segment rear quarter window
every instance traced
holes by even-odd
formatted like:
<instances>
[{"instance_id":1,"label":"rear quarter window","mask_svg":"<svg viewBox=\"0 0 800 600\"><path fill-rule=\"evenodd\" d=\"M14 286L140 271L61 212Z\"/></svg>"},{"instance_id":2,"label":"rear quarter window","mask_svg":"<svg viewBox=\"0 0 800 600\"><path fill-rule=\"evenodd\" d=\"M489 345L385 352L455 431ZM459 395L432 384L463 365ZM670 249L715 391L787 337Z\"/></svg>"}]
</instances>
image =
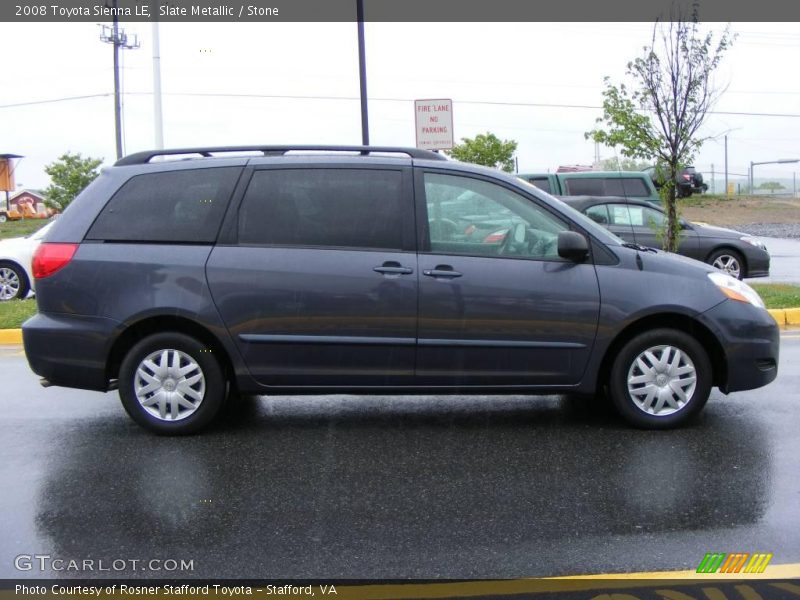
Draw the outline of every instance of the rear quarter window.
<instances>
[{"instance_id":1,"label":"rear quarter window","mask_svg":"<svg viewBox=\"0 0 800 600\"><path fill-rule=\"evenodd\" d=\"M184 243L214 243L235 184L241 171L240 167L221 167L215 168L181 170L143 174L132 177L118 190L100 213L86 236L88 240L143 242Z\"/></svg>"}]
</instances>

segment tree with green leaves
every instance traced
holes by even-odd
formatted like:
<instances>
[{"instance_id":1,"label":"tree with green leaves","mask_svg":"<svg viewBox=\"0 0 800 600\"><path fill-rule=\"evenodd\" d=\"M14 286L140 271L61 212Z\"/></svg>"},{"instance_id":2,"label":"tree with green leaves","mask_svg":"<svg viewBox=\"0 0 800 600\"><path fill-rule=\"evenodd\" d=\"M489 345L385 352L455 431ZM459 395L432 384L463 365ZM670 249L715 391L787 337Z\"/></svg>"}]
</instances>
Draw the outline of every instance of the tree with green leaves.
<instances>
[{"instance_id":1,"label":"tree with green leaves","mask_svg":"<svg viewBox=\"0 0 800 600\"><path fill-rule=\"evenodd\" d=\"M517 148L517 142L512 140L501 140L492 133L487 132L486 134L479 134L474 139L462 138L462 143L455 146L450 150L446 151L448 155L459 161L471 163L501 169L507 172L514 172L514 162L513 155Z\"/></svg>"},{"instance_id":2,"label":"tree with green leaves","mask_svg":"<svg viewBox=\"0 0 800 600\"><path fill-rule=\"evenodd\" d=\"M781 183L774 181L764 182L759 185L759 189L770 190L773 194L776 190L787 189Z\"/></svg>"},{"instance_id":3,"label":"tree with green leaves","mask_svg":"<svg viewBox=\"0 0 800 600\"><path fill-rule=\"evenodd\" d=\"M612 84L607 76L603 93L603 116L596 121L603 124L586 133L587 138L612 147L619 147L621 154L629 158L647 160L657 165L659 179L665 182L660 192L667 214L663 239L665 251L677 250L681 228L678 215L676 182L683 167L690 164L696 152L705 140L698 136L698 132L720 92L715 89L712 76L733 39L727 28L715 43L712 33L701 34L696 4L690 21L685 21L678 15L672 22L658 22L654 25L651 43L643 48L643 55L628 63L626 74L632 81L632 87Z\"/></svg>"},{"instance_id":4,"label":"tree with green leaves","mask_svg":"<svg viewBox=\"0 0 800 600\"><path fill-rule=\"evenodd\" d=\"M83 158L81 154L67 152L45 167L45 172L50 176L51 184L44 193L49 203L56 203L64 210L80 192L99 175L98 168L104 159L96 159L89 157Z\"/></svg>"},{"instance_id":5,"label":"tree with green leaves","mask_svg":"<svg viewBox=\"0 0 800 600\"><path fill-rule=\"evenodd\" d=\"M601 159L600 164L601 170L608 171L642 171L651 165L647 161L637 160L630 158L625 158L611 157L613 158Z\"/></svg>"}]
</instances>

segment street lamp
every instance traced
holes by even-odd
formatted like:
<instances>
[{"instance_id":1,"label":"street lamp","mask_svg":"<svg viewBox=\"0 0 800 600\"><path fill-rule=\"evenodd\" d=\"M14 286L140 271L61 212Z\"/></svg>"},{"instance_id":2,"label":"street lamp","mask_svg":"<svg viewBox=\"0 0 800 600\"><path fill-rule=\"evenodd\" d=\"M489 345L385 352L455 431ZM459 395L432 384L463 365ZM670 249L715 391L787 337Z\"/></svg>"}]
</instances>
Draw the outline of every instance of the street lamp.
<instances>
[{"instance_id":1,"label":"street lamp","mask_svg":"<svg viewBox=\"0 0 800 600\"><path fill-rule=\"evenodd\" d=\"M800 163L800 159L789 159L785 158L771 161L766 161L758 162L750 161L750 179L749 183L750 193L753 194L754 190L754 184L753 167L758 165L777 164L785 164Z\"/></svg>"}]
</instances>

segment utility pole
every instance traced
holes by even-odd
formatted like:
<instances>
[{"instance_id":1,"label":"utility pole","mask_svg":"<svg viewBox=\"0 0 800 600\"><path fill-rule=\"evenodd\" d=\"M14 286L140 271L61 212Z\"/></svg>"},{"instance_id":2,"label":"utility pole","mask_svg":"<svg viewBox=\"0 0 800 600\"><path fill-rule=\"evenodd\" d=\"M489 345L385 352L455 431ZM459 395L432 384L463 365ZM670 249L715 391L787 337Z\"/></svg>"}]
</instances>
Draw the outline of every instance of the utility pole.
<instances>
[{"instance_id":1,"label":"utility pole","mask_svg":"<svg viewBox=\"0 0 800 600\"><path fill-rule=\"evenodd\" d=\"M122 119L121 108L119 53L119 49L135 49L139 48L138 36L133 35L130 43L124 29L120 29L117 16L118 0L111 0L113 16L112 26L102 25L100 38L103 42L113 44L114 95L115 133L117 159L122 158L122 134L121 123Z\"/></svg>"},{"instance_id":2,"label":"utility pole","mask_svg":"<svg viewBox=\"0 0 800 600\"><path fill-rule=\"evenodd\" d=\"M359 63L361 114L362 143L365 147L369 145L369 133L366 72L365 57L364 20L364 13L363 0L357 0L358 41Z\"/></svg>"},{"instance_id":3,"label":"utility pole","mask_svg":"<svg viewBox=\"0 0 800 600\"><path fill-rule=\"evenodd\" d=\"M724 166L725 174L725 192L724 192L727 197L728 193L728 142L726 134L724 138L725 160L725 168Z\"/></svg>"}]
</instances>

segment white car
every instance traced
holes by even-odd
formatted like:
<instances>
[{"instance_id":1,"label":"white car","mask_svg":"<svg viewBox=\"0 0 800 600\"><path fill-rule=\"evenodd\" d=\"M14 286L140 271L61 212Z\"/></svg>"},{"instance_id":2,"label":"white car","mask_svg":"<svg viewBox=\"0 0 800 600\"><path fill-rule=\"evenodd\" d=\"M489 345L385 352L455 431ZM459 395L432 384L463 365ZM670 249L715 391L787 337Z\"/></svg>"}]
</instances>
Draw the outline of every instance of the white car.
<instances>
[{"instance_id":1,"label":"white car","mask_svg":"<svg viewBox=\"0 0 800 600\"><path fill-rule=\"evenodd\" d=\"M26 298L31 289L31 284L33 280L31 262L34 253L53 223L49 223L29 236L0 240L0 302L15 299L21 299Z\"/></svg>"}]
</instances>

